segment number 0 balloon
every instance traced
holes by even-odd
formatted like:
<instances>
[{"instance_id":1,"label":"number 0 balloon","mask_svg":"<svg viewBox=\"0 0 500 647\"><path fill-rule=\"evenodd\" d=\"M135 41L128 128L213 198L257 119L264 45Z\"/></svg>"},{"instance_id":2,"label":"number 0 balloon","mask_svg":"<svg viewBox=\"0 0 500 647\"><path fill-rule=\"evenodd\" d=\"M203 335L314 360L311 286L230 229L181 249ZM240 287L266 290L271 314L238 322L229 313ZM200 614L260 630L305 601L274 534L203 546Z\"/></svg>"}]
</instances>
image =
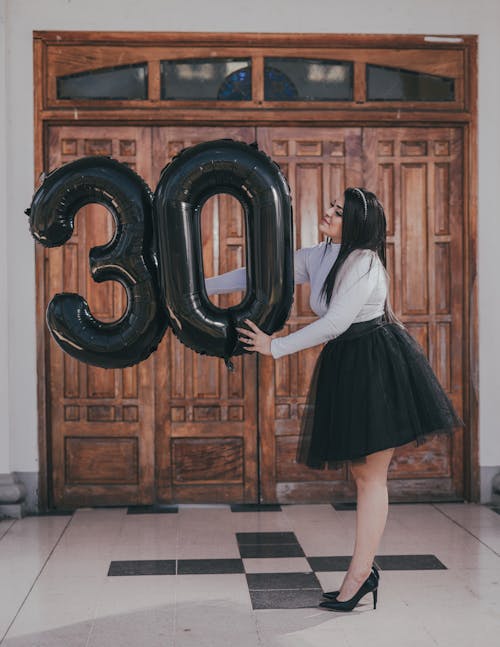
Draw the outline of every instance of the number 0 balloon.
<instances>
[{"instance_id":1,"label":"number 0 balloon","mask_svg":"<svg viewBox=\"0 0 500 647\"><path fill-rule=\"evenodd\" d=\"M163 301L169 313L173 332L187 346L200 353L227 358L247 352L237 338L236 326L246 327L244 319L252 319L267 335L282 328L289 315L293 300L292 208L289 187L278 166L256 147L231 140L220 140L196 145L182 151L163 170L154 196L153 211L158 243L161 292ZM238 199L245 211L247 292L241 304L223 310L212 305L205 292L200 227L202 206L216 193L229 193Z\"/></svg>"}]
</instances>

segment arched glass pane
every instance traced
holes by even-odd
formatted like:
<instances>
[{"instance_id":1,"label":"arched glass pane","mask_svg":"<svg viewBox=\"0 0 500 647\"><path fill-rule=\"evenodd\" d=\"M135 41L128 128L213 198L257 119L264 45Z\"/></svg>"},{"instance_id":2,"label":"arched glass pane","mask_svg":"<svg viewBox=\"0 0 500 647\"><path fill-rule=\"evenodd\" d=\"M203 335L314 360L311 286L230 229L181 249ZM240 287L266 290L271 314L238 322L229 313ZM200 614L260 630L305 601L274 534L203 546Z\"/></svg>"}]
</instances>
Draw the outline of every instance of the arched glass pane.
<instances>
[{"instance_id":1,"label":"arched glass pane","mask_svg":"<svg viewBox=\"0 0 500 647\"><path fill-rule=\"evenodd\" d=\"M161 98L167 100L216 100L239 101L251 100L252 95L251 72L251 59L183 59L185 60L167 61L161 61Z\"/></svg>"},{"instance_id":2,"label":"arched glass pane","mask_svg":"<svg viewBox=\"0 0 500 647\"><path fill-rule=\"evenodd\" d=\"M148 95L147 80L147 63L105 68L57 77L57 98L62 99L147 99Z\"/></svg>"},{"instance_id":3,"label":"arched glass pane","mask_svg":"<svg viewBox=\"0 0 500 647\"><path fill-rule=\"evenodd\" d=\"M452 78L444 77L400 69L373 65L366 65L367 81L367 100L374 101L453 101L455 97L454 81Z\"/></svg>"},{"instance_id":4,"label":"arched glass pane","mask_svg":"<svg viewBox=\"0 0 500 647\"><path fill-rule=\"evenodd\" d=\"M265 58L265 74L264 95L266 101L351 101L353 96L353 63L328 60L293 58Z\"/></svg>"}]
</instances>

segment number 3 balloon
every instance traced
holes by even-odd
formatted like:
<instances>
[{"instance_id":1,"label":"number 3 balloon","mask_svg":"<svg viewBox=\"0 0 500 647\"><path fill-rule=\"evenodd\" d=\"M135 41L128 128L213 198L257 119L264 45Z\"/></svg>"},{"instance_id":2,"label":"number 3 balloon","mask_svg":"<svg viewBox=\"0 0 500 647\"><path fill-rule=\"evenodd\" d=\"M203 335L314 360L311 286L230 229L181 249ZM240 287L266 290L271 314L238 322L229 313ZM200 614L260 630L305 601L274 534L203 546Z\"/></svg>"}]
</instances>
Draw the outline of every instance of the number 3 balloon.
<instances>
[{"instance_id":1,"label":"number 3 balloon","mask_svg":"<svg viewBox=\"0 0 500 647\"><path fill-rule=\"evenodd\" d=\"M56 342L69 354L87 363L107 368L118 368L133 365L145 359L157 348L169 322L180 341L197 352L223 358L232 371L231 356L246 353L238 339L236 326L244 326L243 319L252 319L267 335L282 328L289 315L293 300L293 222L289 187L278 166L254 146L231 140L217 140L196 145L180 152L163 170L152 203L149 189L139 176L123 164L106 157L87 157L67 164L50 173L36 192L28 210L31 233L38 242L48 247L62 245L72 236L75 213L87 203L100 203L107 207L115 219L116 232L110 243L90 250L90 266L94 281L117 280L125 287L128 297L127 311L117 322L103 323L93 317L85 300L79 295L62 293L55 296L47 307L47 324ZM230 193L238 199L245 211L247 294L240 304L224 310L213 305L206 295L201 247L201 211L205 202L216 193Z\"/></svg>"},{"instance_id":2,"label":"number 3 balloon","mask_svg":"<svg viewBox=\"0 0 500 647\"><path fill-rule=\"evenodd\" d=\"M116 230L113 239L105 245L92 248L89 255L91 273L96 282L116 280L124 286L128 299L127 310L117 322L105 323L94 318L85 300L77 294L65 293L57 294L48 305L46 316L48 326L55 340L64 351L79 360L105 368L120 368L135 364L145 359L154 351L161 340L167 325L167 317L159 305L156 271L150 249L152 234L151 207L151 193L141 178L125 165L107 157L86 157L67 164L50 173L36 192L30 208L26 210L30 219L30 229L34 238L46 247L62 246L73 234L75 213L83 206L90 203L98 203L106 206L115 220Z\"/></svg>"}]
</instances>

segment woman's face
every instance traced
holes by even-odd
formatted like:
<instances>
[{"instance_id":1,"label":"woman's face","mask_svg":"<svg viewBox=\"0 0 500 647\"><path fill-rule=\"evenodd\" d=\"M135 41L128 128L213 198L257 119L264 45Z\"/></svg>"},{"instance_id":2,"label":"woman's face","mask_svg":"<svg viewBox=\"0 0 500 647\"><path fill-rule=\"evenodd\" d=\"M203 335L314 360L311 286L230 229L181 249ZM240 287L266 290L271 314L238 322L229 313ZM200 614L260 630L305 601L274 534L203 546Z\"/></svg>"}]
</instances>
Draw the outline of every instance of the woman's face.
<instances>
[{"instance_id":1,"label":"woman's face","mask_svg":"<svg viewBox=\"0 0 500 647\"><path fill-rule=\"evenodd\" d=\"M342 234L342 224L343 202L343 198L338 197L331 202L331 206L325 212L320 221L319 226L320 231L331 238L333 242L340 243Z\"/></svg>"}]
</instances>

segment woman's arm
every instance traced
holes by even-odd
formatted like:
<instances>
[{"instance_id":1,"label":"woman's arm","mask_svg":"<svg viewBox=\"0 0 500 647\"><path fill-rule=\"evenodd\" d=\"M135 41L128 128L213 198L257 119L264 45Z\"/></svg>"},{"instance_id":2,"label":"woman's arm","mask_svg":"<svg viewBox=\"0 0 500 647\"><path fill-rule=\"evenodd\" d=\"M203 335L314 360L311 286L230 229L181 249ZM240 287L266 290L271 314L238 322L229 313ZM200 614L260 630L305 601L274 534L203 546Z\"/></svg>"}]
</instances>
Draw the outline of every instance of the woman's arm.
<instances>
[{"instance_id":1,"label":"woman's arm","mask_svg":"<svg viewBox=\"0 0 500 647\"><path fill-rule=\"evenodd\" d=\"M208 295L228 293L240 290L246 290L246 268L242 267L232 271L213 277L205 279L205 285ZM309 276L307 268L306 260L309 248L303 248L295 251L294 256L294 276L295 284L301 284L309 281Z\"/></svg>"},{"instance_id":2,"label":"woman's arm","mask_svg":"<svg viewBox=\"0 0 500 647\"><path fill-rule=\"evenodd\" d=\"M337 277L337 285L334 289L327 313L322 317L308 325L286 336L271 339L271 354L275 359L328 341L340 335L350 326L376 286L379 279L380 264L371 250L355 250L346 260Z\"/></svg>"},{"instance_id":3,"label":"woman's arm","mask_svg":"<svg viewBox=\"0 0 500 647\"><path fill-rule=\"evenodd\" d=\"M224 273L223 274L205 279L205 285L208 296L215 294L221 294L228 293L240 290L246 290L246 269L244 267Z\"/></svg>"}]
</instances>

